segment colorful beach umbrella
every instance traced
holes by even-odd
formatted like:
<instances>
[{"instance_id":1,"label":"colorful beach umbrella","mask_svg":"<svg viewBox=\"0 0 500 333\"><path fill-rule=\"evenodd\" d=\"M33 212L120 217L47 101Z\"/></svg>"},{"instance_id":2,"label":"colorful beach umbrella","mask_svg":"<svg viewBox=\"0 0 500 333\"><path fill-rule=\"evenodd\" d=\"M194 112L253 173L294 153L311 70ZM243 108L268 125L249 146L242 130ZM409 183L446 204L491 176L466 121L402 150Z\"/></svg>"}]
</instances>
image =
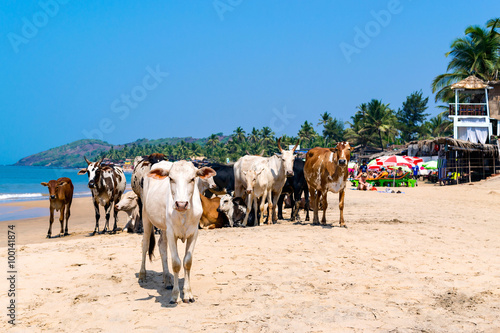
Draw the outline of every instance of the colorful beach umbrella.
<instances>
[{"instance_id":1,"label":"colorful beach umbrella","mask_svg":"<svg viewBox=\"0 0 500 333\"><path fill-rule=\"evenodd\" d=\"M414 163L410 160L401 156L394 155L392 156L384 156L376 159L377 163L377 165L382 166L388 167L389 166L402 166L404 165L409 167L409 168L413 167L416 163Z\"/></svg>"},{"instance_id":2,"label":"colorful beach umbrella","mask_svg":"<svg viewBox=\"0 0 500 333\"><path fill-rule=\"evenodd\" d=\"M424 163L422 163L422 167L428 170L438 169L436 168L438 168L436 160L432 160Z\"/></svg>"},{"instance_id":3,"label":"colorful beach umbrella","mask_svg":"<svg viewBox=\"0 0 500 333\"><path fill-rule=\"evenodd\" d=\"M390 156L385 156L376 159L377 161L377 165L387 167L394 167L405 166L409 168L411 168L417 163L414 163L408 159L402 156L394 155ZM393 188L395 185L395 173L394 175Z\"/></svg>"}]
</instances>

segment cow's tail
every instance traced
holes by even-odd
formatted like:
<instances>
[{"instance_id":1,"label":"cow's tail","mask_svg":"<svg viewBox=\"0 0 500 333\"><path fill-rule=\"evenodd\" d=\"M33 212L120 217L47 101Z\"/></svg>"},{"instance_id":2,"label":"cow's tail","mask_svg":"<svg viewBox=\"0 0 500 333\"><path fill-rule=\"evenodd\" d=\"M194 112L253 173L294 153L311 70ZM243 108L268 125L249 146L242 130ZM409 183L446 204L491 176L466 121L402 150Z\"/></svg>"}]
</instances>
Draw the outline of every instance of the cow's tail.
<instances>
[{"instance_id":1,"label":"cow's tail","mask_svg":"<svg viewBox=\"0 0 500 333\"><path fill-rule=\"evenodd\" d=\"M156 243L154 232L154 227L151 227L150 238L148 252L149 258L151 262L154 256L154 250Z\"/></svg>"}]
</instances>

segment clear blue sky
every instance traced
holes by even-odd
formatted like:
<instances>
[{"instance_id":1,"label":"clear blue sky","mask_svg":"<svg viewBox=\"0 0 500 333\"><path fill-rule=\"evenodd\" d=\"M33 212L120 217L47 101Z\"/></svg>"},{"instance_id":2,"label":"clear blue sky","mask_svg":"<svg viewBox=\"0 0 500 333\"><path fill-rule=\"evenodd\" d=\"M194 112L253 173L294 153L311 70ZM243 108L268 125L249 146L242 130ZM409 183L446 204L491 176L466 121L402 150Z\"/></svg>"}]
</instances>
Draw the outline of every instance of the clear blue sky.
<instances>
[{"instance_id":1,"label":"clear blue sky","mask_svg":"<svg viewBox=\"0 0 500 333\"><path fill-rule=\"evenodd\" d=\"M223 0L189 1L81 1L61 0L21 1L5 0L0 3L0 87L1 133L0 164L10 164L25 156L86 137L100 137L113 144L132 142L139 138L157 138L179 136L205 137L213 133L230 134L239 125L249 132L254 127L270 126L278 134L295 135L305 119L317 124L320 113L327 111L346 122L359 104L377 97L396 110L411 92L422 89L425 96L430 96L429 114L437 114L430 86L432 79L446 70L447 60L444 56L454 38L461 36L469 24L483 25L500 12L500 2L495 1L292 1ZM352 53L346 57L341 45L350 45ZM369 32L368 40L358 36L360 31Z\"/></svg>"}]
</instances>

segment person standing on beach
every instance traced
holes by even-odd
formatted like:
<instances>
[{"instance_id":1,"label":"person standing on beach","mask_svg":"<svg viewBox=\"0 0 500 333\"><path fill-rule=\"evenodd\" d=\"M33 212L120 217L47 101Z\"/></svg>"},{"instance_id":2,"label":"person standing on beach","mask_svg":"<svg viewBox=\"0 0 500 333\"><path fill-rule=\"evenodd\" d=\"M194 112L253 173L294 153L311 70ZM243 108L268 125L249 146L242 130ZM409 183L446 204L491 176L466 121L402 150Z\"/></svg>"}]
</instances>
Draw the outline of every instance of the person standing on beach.
<instances>
[{"instance_id":1,"label":"person standing on beach","mask_svg":"<svg viewBox=\"0 0 500 333\"><path fill-rule=\"evenodd\" d=\"M415 164L412 168L413 174L413 179L416 180L416 186L418 186L419 170L420 169L418 165Z\"/></svg>"}]
</instances>

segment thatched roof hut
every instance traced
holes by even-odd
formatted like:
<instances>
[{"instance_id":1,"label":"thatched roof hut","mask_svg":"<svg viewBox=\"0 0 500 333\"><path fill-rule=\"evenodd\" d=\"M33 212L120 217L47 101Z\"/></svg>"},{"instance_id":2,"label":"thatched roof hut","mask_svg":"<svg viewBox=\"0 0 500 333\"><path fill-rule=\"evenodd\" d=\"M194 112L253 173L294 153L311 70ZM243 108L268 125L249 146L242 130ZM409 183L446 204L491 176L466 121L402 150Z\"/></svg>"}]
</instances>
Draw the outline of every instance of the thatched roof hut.
<instances>
[{"instance_id":1,"label":"thatched roof hut","mask_svg":"<svg viewBox=\"0 0 500 333\"><path fill-rule=\"evenodd\" d=\"M440 137L427 140L413 141L407 144L409 149L413 148L414 149L418 147L418 151L433 151L436 144L442 144L447 145L449 150L457 150L473 152L481 152L488 156L499 158L499 153L498 146L493 144L488 144L474 143L467 141L446 137Z\"/></svg>"},{"instance_id":2,"label":"thatched roof hut","mask_svg":"<svg viewBox=\"0 0 500 333\"><path fill-rule=\"evenodd\" d=\"M471 75L465 79L451 85L451 89L482 89L489 88L488 84L483 81L475 76Z\"/></svg>"}]
</instances>

